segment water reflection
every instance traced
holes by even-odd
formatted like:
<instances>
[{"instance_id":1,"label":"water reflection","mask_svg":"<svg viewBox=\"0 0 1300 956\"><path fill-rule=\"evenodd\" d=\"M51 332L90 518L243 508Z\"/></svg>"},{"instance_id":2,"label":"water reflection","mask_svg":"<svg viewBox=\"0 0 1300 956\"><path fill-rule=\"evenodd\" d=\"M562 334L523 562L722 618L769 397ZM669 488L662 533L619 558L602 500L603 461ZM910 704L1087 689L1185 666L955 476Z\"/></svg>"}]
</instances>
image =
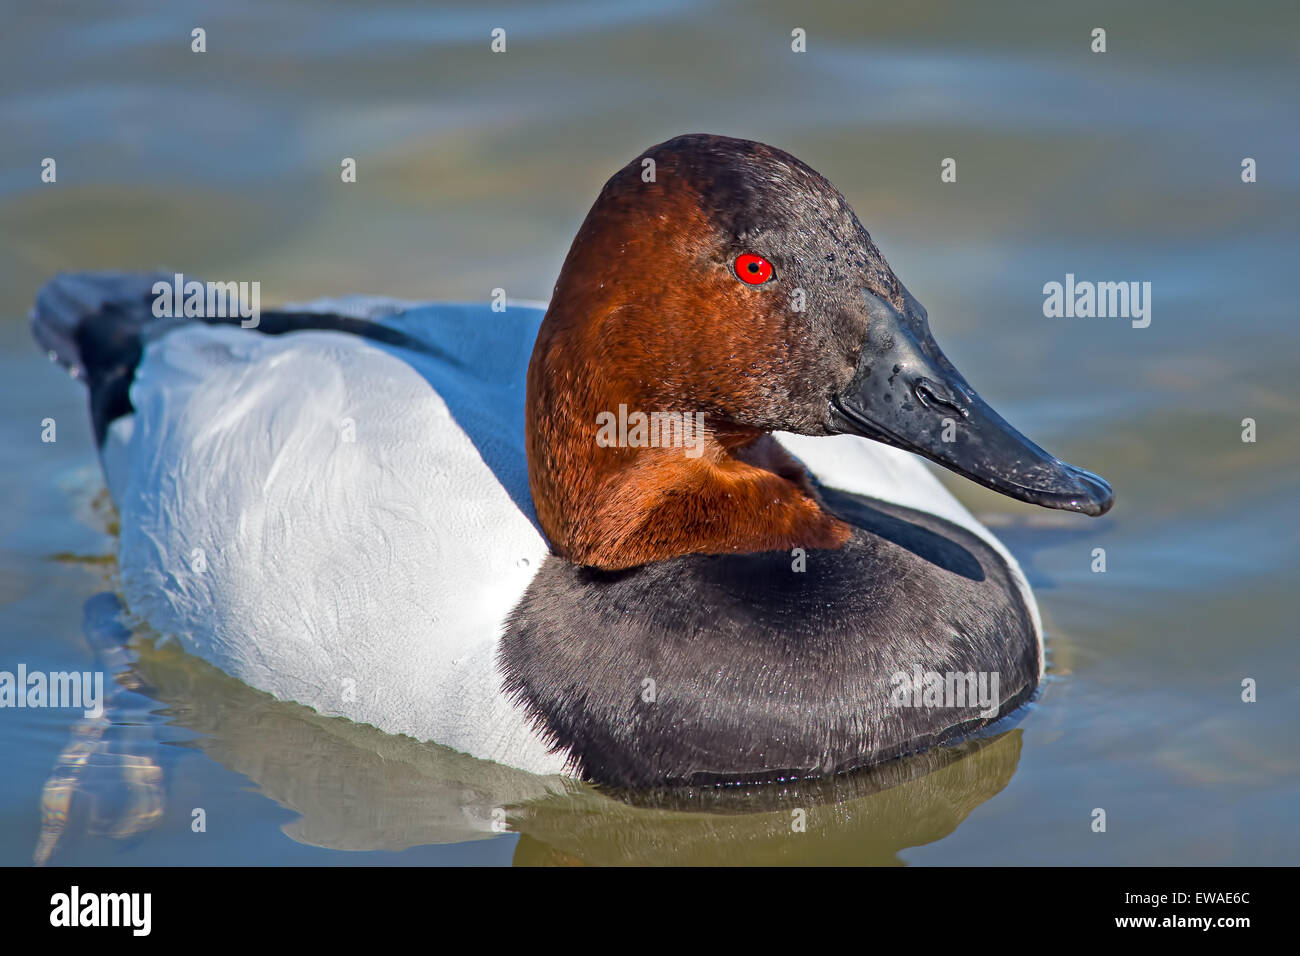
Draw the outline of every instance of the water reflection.
<instances>
[{"instance_id":1,"label":"water reflection","mask_svg":"<svg viewBox=\"0 0 1300 956\"><path fill-rule=\"evenodd\" d=\"M154 691L146 685L133 665L136 655L126 644L131 634L118 620L120 605L115 595L106 593L93 596L85 605L83 632L95 655L95 668L105 673L106 685L112 687L100 717L79 719L71 728L70 740L59 755L55 767L40 794L41 830L33 858L37 866L47 864L69 828L122 841L151 829L162 819L165 798L164 775L158 761L158 744L152 731L159 721Z\"/></svg>"},{"instance_id":2,"label":"water reflection","mask_svg":"<svg viewBox=\"0 0 1300 956\"><path fill-rule=\"evenodd\" d=\"M192 744L213 760L251 779L265 796L300 815L283 832L300 843L337 850L389 850L483 839L511 830L521 834L514 861L522 865L623 864L899 864L898 851L944 838L974 809L1004 788L1016 770L1022 744L1018 729L940 749L845 778L777 787L630 793L605 792L563 777L540 777L275 700L227 676L171 643L132 633L119 622L121 606L113 593L98 594L86 604L85 631L101 665L117 684L100 720L79 722L42 796L43 824L36 862L46 862L70 827L121 840L146 831L162 818L166 789L158 738L173 738L177 725L196 734Z\"/></svg>"},{"instance_id":3,"label":"water reflection","mask_svg":"<svg viewBox=\"0 0 1300 956\"><path fill-rule=\"evenodd\" d=\"M848 777L784 788L664 794L617 800L589 789L564 799L548 798L514 808L510 824L523 835L514 853L516 865L900 865L899 851L945 838L977 807L1001 791L1014 775L1021 753L1021 731L1017 729L933 751Z\"/></svg>"}]
</instances>

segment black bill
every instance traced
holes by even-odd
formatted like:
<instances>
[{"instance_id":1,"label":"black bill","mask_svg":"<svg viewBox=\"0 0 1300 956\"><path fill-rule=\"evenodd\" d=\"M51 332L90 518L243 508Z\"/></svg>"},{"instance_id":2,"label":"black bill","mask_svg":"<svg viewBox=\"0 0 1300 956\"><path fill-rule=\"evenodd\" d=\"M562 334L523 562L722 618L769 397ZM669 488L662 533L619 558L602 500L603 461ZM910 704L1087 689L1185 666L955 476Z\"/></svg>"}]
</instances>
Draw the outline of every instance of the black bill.
<instances>
[{"instance_id":1,"label":"black bill","mask_svg":"<svg viewBox=\"0 0 1300 956\"><path fill-rule=\"evenodd\" d=\"M1106 513L1114 501L1110 485L1098 476L1055 458L1017 431L980 398L938 348L930 332L926 312L905 290L904 313L871 293L865 293L869 315L868 332L853 380L832 402L832 420L841 432L863 436L918 454L998 492L1033 504L1097 516Z\"/></svg>"}]
</instances>

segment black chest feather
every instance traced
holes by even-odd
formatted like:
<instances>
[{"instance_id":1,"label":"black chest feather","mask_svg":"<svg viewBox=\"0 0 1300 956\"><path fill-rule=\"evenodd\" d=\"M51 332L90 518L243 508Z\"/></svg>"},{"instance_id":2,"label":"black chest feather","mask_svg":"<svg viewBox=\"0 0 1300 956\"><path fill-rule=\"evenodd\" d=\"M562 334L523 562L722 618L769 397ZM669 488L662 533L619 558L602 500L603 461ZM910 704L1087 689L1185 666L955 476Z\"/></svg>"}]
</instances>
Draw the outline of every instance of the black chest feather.
<instances>
[{"instance_id":1,"label":"black chest feather","mask_svg":"<svg viewBox=\"0 0 1300 956\"><path fill-rule=\"evenodd\" d=\"M783 552L727 556L690 556L622 572L598 572L550 556L509 619L500 654L507 692L523 703L548 740L572 753L579 773L588 780L621 787L723 784L831 775L860 768L956 738L990 722L1025 702L1036 687L1040 652L1029 613L1002 557L978 537L940 518L842 492L824 491L828 507L859 528L848 545L837 551L809 551L804 558Z\"/></svg>"}]
</instances>

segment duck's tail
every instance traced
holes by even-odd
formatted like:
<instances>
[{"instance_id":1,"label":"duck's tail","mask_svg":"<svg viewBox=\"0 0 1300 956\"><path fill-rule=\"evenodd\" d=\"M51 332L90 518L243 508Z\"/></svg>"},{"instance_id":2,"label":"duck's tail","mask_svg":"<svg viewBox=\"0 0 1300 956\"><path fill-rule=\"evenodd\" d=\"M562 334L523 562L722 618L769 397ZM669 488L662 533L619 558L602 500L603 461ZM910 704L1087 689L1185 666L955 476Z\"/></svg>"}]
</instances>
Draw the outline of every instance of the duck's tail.
<instances>
[{"instance_id":1,"label":"duck's tail","mask_svg":"<svg viewBox=\"0 0 1300 956\"><path fill-rule=\"evenodd\" d=\"M170 282L172 277L159 274L116 273L80 273L55 276L39 290L30 318L33 334L52 359L68 369L73 377L83 380L89 389L91 414L97 440L102 446L108 425L116 418L131 411L128 390L142 353L144 331L157 323L171 321L156 319L152 312L153 288L158 281Z\"/></svg>"},{"instance_id":2,"label":"duck's tail","mask_svg":"<svg viewBox=\"0 0 1300 956\"><path fill-rule=\"evenodd\" d=\"M58 275L46 282L38 292L30 317L33 334L52 359L69 370L73 377L88 381L93 373L103 372L105 359L121 350L121 343L137 340L142 327L153 318L150 307L154 282L169 278L156 275L117 273L73 273Z\"/></svg>"}]
</instances>

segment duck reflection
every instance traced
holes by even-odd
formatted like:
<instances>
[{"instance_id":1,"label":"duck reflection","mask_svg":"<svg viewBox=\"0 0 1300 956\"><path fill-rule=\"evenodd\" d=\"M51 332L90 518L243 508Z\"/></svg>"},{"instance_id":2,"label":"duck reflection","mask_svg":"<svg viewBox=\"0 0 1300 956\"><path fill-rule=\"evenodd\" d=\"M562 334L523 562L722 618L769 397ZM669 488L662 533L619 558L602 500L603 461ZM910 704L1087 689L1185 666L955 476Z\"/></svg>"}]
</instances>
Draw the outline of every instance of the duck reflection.
<instances>
[{"instance_id":1,"label":"duck reflection","mask_svg":"<svg viewBox=\"0 0 1300 956\"><path fill-rule=\"evenodd\" d=\"M74 828L123 840L143 833L162 820L166 793L158 741L175 738L182 727L206 756L253 781L264 795L299 815L283 832L303 844L338 850L392 850L489 838L511 831L521 834L513 859L517 865L668 865L861 864L899 865L899 851L938 840L953 832L972 810L1005 788L1018 766L1022 733L1014 728L839 778L779 786L630 793L600 790L565 777L540 777L275 700L185 653L176 643L132 633L120 623L121 604L107 592L86 602L85 631L102 667L117 684L101 719L79 721L42 795L42 832L35 856L38 864L49 860L65 833Z\"/></svg>"}]
</instances>

